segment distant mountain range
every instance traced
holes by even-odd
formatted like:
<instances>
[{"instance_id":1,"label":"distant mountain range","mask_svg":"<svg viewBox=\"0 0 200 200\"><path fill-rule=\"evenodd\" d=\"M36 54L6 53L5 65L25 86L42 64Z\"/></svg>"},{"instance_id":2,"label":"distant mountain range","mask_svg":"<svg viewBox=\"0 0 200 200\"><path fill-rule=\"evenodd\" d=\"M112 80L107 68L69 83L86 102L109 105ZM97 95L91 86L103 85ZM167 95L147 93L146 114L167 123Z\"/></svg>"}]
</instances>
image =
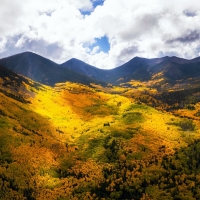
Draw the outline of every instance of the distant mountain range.
<instances>
[{"instance_id":1,"label":"distant mountain range","mask_svg":"<svg viewBox=\"0 0 200 200\"><path fill-rule=\"evenodd\" d=\"M128 82L133 79L136 80L145 81L161 79L166 83L174 84L178 80L186 80L190 78L196 78L200 77L200 57L190 60L185 59L176 57L175 56L171 57L166 56L166 57L150 59L136 57L132 59L126 63L120 66L113 69L107 70L100 69L90 65L80 60L73 58L62 64L58 64L52 61L34 53L28 52L23 53L12 56L6 58L0 59L0 65L1 65L19 74L21 74L35 81L48 85L53 86L55 83L68 81L81 83L84 84L96 83L99 84L109 83L116 84L124 83Z\"/></svg>"},{"instance_id":2,"label":"distant mountain range","mask_svg":"<svg viewBox=\"0 0 200 200\"><path fill-rule=\"evenodd\" d=\"M11 70L16 73L20 74L40 83L52 86L56 83L60 82L64 82L68 81L81 83L84 84L88 84L92 82L96 82L98 83L99 82L90 78L90 77L80 73L70 70L59 65L52 61L34 53L28 52L24 52L26 53L22 53L5 58L1 59L0 60L0 65L1 65Z\"/></svg>"}]
</instances>

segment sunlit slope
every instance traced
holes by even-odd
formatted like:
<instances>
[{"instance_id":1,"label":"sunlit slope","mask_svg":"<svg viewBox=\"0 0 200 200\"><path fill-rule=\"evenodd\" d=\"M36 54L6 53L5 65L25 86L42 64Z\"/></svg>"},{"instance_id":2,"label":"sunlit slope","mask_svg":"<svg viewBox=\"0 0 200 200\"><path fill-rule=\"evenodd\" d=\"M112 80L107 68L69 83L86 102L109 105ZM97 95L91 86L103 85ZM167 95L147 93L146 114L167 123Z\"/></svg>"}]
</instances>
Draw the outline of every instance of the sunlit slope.
<instances>
[{"instance_id":1,"label":"sunlit slope","mask_svg":"<svg viewBox=\"0 0 200 200\"><path fill-rule=\"evenodd\" d=\"M174 114L162 110L158 110L138 100L146 89L153 94L158 92L142 83L139 88L108 87L104 88L97 85L88 86L66 82L56 84L55 88L42 85L15 74L11 78L8 72L1 80L0 88L0 199L73 199L157 199L162 194L164 199L172 199L177 194L169 192L181 185L174 177L180 178L182 172L180 166L184 165L185 159L184 155L190 154L195 158L196 154L192 153L192 146L198 150L197 143L192 142L200 136L198 115L194 120L179 117L179 112ZM189 183L182 192L178 192L189 196L193 198L196 194L191 193ZM15 81L24 79L16 85ZM186 174L192 178L191 172ZM199 109L197 103L195 109ZM179 162L175 158L180 157Z\"/></svg>"},{"instance_id":2,"label":"sunlit slope","mask_svg":"<svg viewBox=\"0 0 200 200\"><path fill-rule=\"evenodd\" d=\"M63 142L67 140L72 144L73 143L77 145L77 141L81 143L81 140L85 140L85 144L89 139L104 139L109 135L116 134L118 137L131 138L138 134L147 134L146 139L149 137L152 143L155 138L169 145L169 148L173 149L175 147L185 145L184 131L179 124L184 120L169 113L157 110L144 104L139 104L133 99L116 94L106 93L95 88L92 88L82 85L66 83L67 84L59 84L54 88L47 88L43 91L39 91L33 100L32 107L34 111L43 116L54 126L54 131L59 139ZM193 122L195 128L187 133L189 137L195 137L199 134L198 127L198 120Z\"/></svg>"},{"instance_id":3,"label":"sunlit slope","mask_svg":"<svg viewBox=\"0 0 200 200\"><path fill-rule=\"evenodd\" d=\"M155 110L154 108L142 104L138 104L134 99L127 98L118 94L111 94L100 91L97 92L95 88L91 88L83 85L67 83L65 84L57 84L55 88L46 87L36 92L36 96L32 100L32 107L34 111L48 119L56 128L58 133L62 133L63 137L70 134L72 137L76 137L88 129L95 130L101 129L105 125L109 123L111 128L114 127L118 127L126 129L128 127L140 127L141 130L155 132L161 136L167 137L166 132L169 128L167 123L170 123L170 116L174 121L175 117L167 113ZM173 132L174 129L172 127L172 136Z\"/></svg>"},{"instance_id":4,"label":"sunlit slope","mask_svg":"<svg viewBox=\"0 0 200 200\"><path fill-rule=\"evenodd\" d=\"M100 182L104 180L102 172L104 167L108 168L107 164L115 166L116 162L126 160L131 163L140 162L144 159L148 162L153 162L154 158L162 161L163 157L170 156L178 149L187 146L187 142L194 140L191 138L198 138L199 134L199 121L194 121L191 129L184 130L181 125L185 123L185 120L165 112L156 110L153 108L144 104L138 103L133 99L122 96L118 94L110 94L108 88L106 93L98 89L75 84L65 83L67 84L57 84L56 89L49 88L45 91L39 91L34 100L33 105L34 110L49 119L56 128L60 136L61 141L68 140L69 147L75 146L76 150L71 152L68 158L64 158L64 168L62 163L61 167L62 175L66 178L61 181L67 181L70 177L74 177L73 179L77 185L76 190L81 191L76 194L77 198L93 198L89 194L90 189L89 182L95 184L96 181ZM83 184L84 177L88 174L88 182ZM61 195L63 192L63 188L56 187ZM146 169L151 173L155 166ZM121 90L118 88L114 88L116 92ZM92 185L93 189L98 186ZM163 170L158 167L156 170ZM152 195L150 190L148 193ZM70 169L66 170L67 166Z\"/></svg>"},{"instance_id":5,"label":"sunlit slope","mask_svg":"<svg viewBox=\"0 0 200 200\"><path fill-rule=\"evenodd\" d=\"M59 165L56 159L63 150L64 153L65 149L64 144L58 142L53 136L53 128L50 122L46 119L32 110L32 106L29 99L35 96L34 90L38 90L41 86L23 77L13 73L3 68L0 68L1 74L6 75L1 77L0 92L0 161L0 199L31 199L32 194L38 190L36 189L44 186L43 181L49 181L41 176L41 171L48 171Z\"/></svg>"}]
</instances>

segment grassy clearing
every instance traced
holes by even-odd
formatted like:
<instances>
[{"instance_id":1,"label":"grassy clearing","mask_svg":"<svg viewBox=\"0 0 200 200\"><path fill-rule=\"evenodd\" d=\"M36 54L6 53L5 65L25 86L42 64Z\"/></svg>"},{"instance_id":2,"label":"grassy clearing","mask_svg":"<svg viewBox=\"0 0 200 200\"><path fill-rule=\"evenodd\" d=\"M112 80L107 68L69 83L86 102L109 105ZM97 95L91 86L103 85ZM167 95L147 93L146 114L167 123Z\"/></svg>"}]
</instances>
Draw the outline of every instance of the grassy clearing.
<instances>
[{"instance_id":1,"label":"grassy clearing","mask_svg":"<svg viewBox=\"0 0 200 200\"><path fill-rule=\"evenodd\" d=\"M127 111L138 110L148 110L151 108L143 104L137 103L136 104L132 104L128 107Z\"/></svg>"},{"instance_id":2,"label":"grassy clearing","mask_svg":"<svg viewBox=\"0 0 200 200\"><path fill-rule=\"evenodd\" d=\"M122 119L125 124L130 124L137 123L141 122L140 123L144 120L144 118L140 112L128 112L124 114L123 113Z\"/></svg>"},{"instance_id":3,"label":"grassy clearing","mask_svg":"<svg viewBox=\"0 0 200 200\"><path fill-rule=\"evenodd\" d=\"M172 122L167 124L178 126L179 127L181 131L195 131L195 125L193 121L188 119L183 119L185 120L182 120L178 122Z\"/></svg>"}]
</instances>

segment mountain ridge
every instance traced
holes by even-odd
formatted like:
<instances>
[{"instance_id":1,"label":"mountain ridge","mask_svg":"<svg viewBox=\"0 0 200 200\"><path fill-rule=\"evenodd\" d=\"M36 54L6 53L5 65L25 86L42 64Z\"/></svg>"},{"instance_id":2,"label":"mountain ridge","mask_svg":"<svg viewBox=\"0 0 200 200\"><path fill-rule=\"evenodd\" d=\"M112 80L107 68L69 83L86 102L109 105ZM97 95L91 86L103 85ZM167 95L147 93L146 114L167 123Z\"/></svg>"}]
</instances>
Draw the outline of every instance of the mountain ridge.
<instances>
[{"instance_id":1,"label":"mountain ridge","mask_svg":"<svg viewBox=\"0 0 200 200\"><path fill-rule=\"evenodd\" d=\"M0 59L0 64L16 72L43 84L53 86L55 83L68 81L81 83L87 85L92 83L101 84L111 83L112 84L117 85L128 82L132 80L145 81L155 80L155 77L160 77L163 73L162 77L167 83L174 84L175 79L200 77L200 68L198 67L200 64L200 57L195 58L190 60L173 56L171 57L167 56L159 58L149 58L135 57L130 60L122 65L112 69L100 69L94 66L88 64L78 59L73 58L61 64L58 64L52 61L37 54L30 52L26 52L18 54L12 56ZM192 77L187 76L188 72ZM187 70L191 68L191 71ZM183 77L180 77L182 73Z\"/></svg>"},{"instance_id":2,"label":"mountain ridge","mask_svg":"<svg viewBox=\"0 0 200 200\"><path fill-rule=\"evenodd\" d=\"M40 83L52 86L56 83L61 82L71 81L72 82L77 82L88 85L90 83L92 83L96 81L94 80L89 77L84 75L70 70L58 65L58 64L52 61L37 54L30 52L24 52L26 53L22 53L11 56L6 58L0 59L0 65L1 65L15 72L16 73L23 75Z\"/></svg>"}]
</instances>

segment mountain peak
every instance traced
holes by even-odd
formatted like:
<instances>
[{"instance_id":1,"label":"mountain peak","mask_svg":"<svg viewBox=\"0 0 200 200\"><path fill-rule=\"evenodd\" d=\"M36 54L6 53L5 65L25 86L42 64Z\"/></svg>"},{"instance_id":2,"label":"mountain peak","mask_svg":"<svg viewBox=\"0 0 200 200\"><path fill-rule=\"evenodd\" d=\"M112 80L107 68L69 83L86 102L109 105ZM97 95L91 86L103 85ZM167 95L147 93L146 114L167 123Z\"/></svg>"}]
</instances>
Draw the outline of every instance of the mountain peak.
<instances>
[{"instance_id":1,"label":"mountain peak","mask_svg":"<svg viewBox=\"0 0 200 200\"><path fill-rule=\"evenodd\" d=\"M72 58L67 61L61 64L61 65L65 65L65 63L69 63L72 64L73 62L74 65L81 64L90 65L88 64L83 61L76 58Z\"/></svg>"},{"instance_id":2,"label":"mountain peak","mask_svg":"<svg viewBox=\"0 0 200 200\"><path fill-rule=\"evenodd\" d=\"M22 52L14 55L12 56L23 55L36 55L41 56L33 52L29 51L24 51L26 52Z\"/></svg>"},{"instance_id":3,"label":"mountain peak","mask_svg":"<svg viewBox=\"0 0 200 200\"><path fill-rule=\"evenodd\" d=\"M83 74L89 77L94 79L103 81L102 78L104 76L103 72L104 70L99 69L93 66L86 63L85 62L75 58L71 58L71 59L60 65L61 66L70 70L77 72L81 74Z\"/></svg>"}]
</instances>

